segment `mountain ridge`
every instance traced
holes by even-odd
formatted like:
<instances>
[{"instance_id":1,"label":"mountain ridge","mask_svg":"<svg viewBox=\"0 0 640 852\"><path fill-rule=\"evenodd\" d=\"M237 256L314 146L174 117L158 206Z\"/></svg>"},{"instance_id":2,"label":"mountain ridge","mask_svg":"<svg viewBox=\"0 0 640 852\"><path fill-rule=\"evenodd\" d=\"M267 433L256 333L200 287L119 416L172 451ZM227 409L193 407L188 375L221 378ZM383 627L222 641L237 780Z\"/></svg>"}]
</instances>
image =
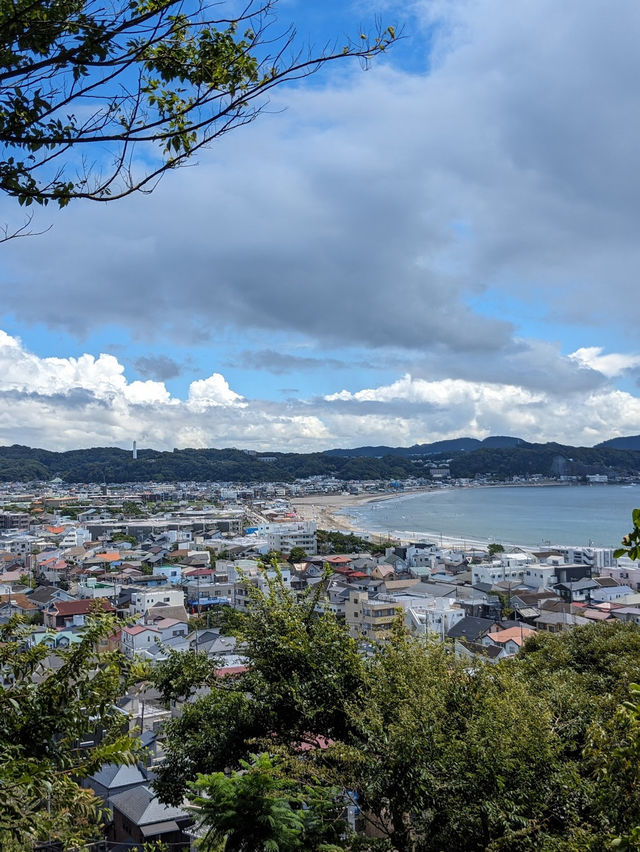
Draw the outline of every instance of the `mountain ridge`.
<instances>
[{"instance_id":1,"label":"mountain ridge","mask_svg":"<svg viewBox=\"0 0 640 852\"><path fill-rule=\"evenodd\" d=\"M595 447L575 447L554 443L536 444L508 436L491 436L484 440L461 438L404 448L364 447L347 450L308 453L258 452L233 448L219 449L176 449L169 451L138 449L137 458L133 460L131 452L114 446L58 452L20 445L0 446L0 481L46 481L59 477L68 483L113 482L153 482L162 483L179 481L256 482L292 481L317 476L344 480L403 480L413 477L428 479L433 465L448 466L453 478L470 478L487 476L506 481L514 476L573 477L582 478L594 474L604 474L612 478L640 476L640 435L637 439L639 449L622 449L605 442Z\"/></svg>"}]
</instances>

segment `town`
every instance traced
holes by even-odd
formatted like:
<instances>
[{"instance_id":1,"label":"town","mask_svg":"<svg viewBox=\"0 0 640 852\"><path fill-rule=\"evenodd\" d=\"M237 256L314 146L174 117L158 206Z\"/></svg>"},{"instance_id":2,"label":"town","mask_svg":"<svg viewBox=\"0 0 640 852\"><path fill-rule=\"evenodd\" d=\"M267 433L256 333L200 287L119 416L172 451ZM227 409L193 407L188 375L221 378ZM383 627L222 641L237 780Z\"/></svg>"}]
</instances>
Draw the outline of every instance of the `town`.
<instances>
[{"instance_id":1,"label":"town","mask_svg":"<svg viewBox=\"0 0 640 852\"><path fill-rule=\"evenodd\" d=\"M213 660L220 678L246 671L246 660L232 633L225 630L230 612L247 613L252 608L252 591L265 592L275 579L296 597L314 589L316 613L332 613L358 643L362 654L372 653L400 622L411 635L443 643L462 660L493 664L517 655L528 638L540 632L558 633L589 623L640 622L640 569L627 555L615 558L613 549L583 546L530 549L493 544L483 547L428 540L407 542L324 528L298 513L295 501L344 489L344 483L317 478L292 484L238 485L203 483L70 486L62 482L4 485L0 513L0 623L10 626L17 615L30 626L21 639L29 649L45 645L51 657L81 641L87 623L99 612L112 613L119 625L104 643L104 650L120 650L126 659L156 666L182 653L198 651ZM105 842L131 844L158 841L175 844L172 848L190 848L192 819L187 811L160 803L150 783L163 759L163 723L181 714L181 701L168 708L153 689L144 694L124 693L117 703L128 725L144 742L147 760L132 767L104 766L82 782L104 801L111 815L105 826ZM346 487L352 493L392 494L398 483L350 482Z\"/></svg>"}]
</instances>

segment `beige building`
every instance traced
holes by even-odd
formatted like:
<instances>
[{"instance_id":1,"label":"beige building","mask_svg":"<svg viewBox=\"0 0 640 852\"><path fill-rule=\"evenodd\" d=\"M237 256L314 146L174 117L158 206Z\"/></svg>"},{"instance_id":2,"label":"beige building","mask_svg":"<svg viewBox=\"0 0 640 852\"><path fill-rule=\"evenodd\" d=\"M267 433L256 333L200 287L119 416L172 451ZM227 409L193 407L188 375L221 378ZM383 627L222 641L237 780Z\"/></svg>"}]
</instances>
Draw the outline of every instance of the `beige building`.
<instances>
[{"instance_id":1,"label":"beige building","mask_svg":"<svg viewBox=\"0 0 640 852\"><path fill-rule=\"evenodd\" d=\"M345 621L351 635L355 638L364 637L373 641L385 640L397 615L403 611L402 606L391 599L384 600L378 599L370 600L366 592L351 591L345 602Z\"/></svg>"}]
</instances>

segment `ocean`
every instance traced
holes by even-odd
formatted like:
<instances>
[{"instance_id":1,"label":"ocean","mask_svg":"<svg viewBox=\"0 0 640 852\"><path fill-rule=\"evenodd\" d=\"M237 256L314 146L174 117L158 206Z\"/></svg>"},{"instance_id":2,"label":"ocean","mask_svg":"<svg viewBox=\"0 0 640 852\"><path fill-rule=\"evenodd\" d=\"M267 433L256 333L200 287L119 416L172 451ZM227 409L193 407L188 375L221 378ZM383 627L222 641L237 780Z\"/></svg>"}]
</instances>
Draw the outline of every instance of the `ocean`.
<instances>
[{"instance_id":1,"label":"ocean","mask_svg":"<svg viewBox=\"0 0 640 852\"><path fill-rule=\"evenodd\" d=\"M455 488L401 496L369 503L344 510L340 513L359 529L406 539L459 539L461 543L486 542L528 546L563 545L620 546L621 538L632 528L631 511L640 506L640 486L593 485L589 486L548 486L514 487L506 486Z\"/></svg>"}]
</instances>

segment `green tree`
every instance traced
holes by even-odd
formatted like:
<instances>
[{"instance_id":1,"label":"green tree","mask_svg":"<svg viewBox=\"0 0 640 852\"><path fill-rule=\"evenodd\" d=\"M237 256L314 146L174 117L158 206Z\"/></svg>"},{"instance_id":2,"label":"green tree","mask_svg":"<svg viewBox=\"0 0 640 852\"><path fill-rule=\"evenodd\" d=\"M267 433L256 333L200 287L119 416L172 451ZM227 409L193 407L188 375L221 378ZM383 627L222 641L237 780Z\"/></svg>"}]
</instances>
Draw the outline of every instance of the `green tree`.
<instances>
[{"instance_id":1,"label":"green tree","mask_svg":"<svg viewBox=\"0 0 640 852\"><path fill-rule=\"evenodd\" d=\"M198 683L210 687L209 694L186 703L182 716L167 724L166 762L159 770L157 788L163 800L179 803L187 790L206 797L204 786L198 793L196 776L221 774L236 780L257 752L275 761L285 809L290 784L317 789L319 800L330 790L356 791L365 822L376 829L382 849L415 852L601 852L617 837L631 848L639 825L638 762L640 714L632 684L640 681L640 631L633 623L597 623L555 635L540 633L528 639L517 658L474 666L456 657L447 645L410 637L398 620L384 645L364 654L342 623L320 607L321 583L298 600L276 571L263 593L252 590L252 605L239 635L248 669L239 675L219 679L209 664L180 676L178 656L159 686L169 699L189 695ZM232 812L240 800L233 792ZM216 775L224 790L232 789Z\"/></svg>"},{"instance_id":2,"label":"green tree","mask_svg":"<svg viewBox=\"0 0 640 852\"><path fill-rule=\"evenodd\" d=\"M114 705L134 671L119 652L97 653L98 645L115 631L116 623L113 617L96 615L86 628L80 642L56 653L60 667L44 665L50 650L43 643L31 648L25 647L26 628L17 617L0 628L0 667L4 685L0 687L0 846L4 849L27 849L39 840L58 840L65 849L99 836L102 817L101 803L90 790L81 789L79 781L106 763L133 763L139 752L139 741L122 730L122 716ZM96 745L85 747L81 744L93 740Z\"/></svg>"},{"instance_id":3,"label":"green tree","mask_svg":"<svg viewBox=\"0 0 640 852\"><path fill-rule=\"evenodd\" d=\"M498 553L504 553L504 546L498 543L491 543L488 547L488 552L490 557Z\"/></svg>"},{"instance_id":4,"label":"green tree","mask_svg":"<svg viewBox=\"0 0 640 852\"><path fill-rule=\"evenodd\" d=\"M134 547L138 545L138 540L133 536L121 532L117 532L112 535L112 540L115 542L126 542L130 544Z\"/></svg>"},{"instance_id":5,"label":"green tree","mask_svg":"<svg viewBox=\"0 0 640 852\"><path fill-rule=\"evenodd\" d=\"M288 557L288 562L292 564L302 562L307 559L307 554L303 547L293 547L290 551Z\"/></svg>"},{"instance_id":6,"label":"green tree","mask_svg":"<svg viewBox=\"0 0 640 852\"><path fill-rule=\"evenodd\" d=\"M277 29L274 18L278 0L250 1L238 10L232 3L180 2L176 0L119 0L108 7L93 0L17 0L0 8L1 57L0 62L0 141L5 149L0 166L0 188L23 204L55 202L62 207L75 197L108 202L140 189L150 190L163 172L180 165L218 137L253 120L267 104L269 92L282 83L307 76L327 62L351 56L365 62L395 39L393 28L315 53L296 47L295 29ZM155 146L158 158L135 156L139 145L149 152Z\"/></svg>"},{"instance_id":7,"label":"green tree","mask_svg":"<svg viewBox=\"0 0 640 852\"><path fill-rule=\"evenodd\" d=\"M133 501L124 501L122 505L122 514L128 516L139 517L143 515L144 513L139 504Z\"/></svg>"},{"instance_id":8,"label":"green tree","mask_svg":"<svg viewBox=\"0 0 640 852\"><path fill-rule=\"evenodd\" d=\"M297 749L303 742L312 745L319 740L344 739L352 724L348 708L364 688L364 663L356 643L332 614L320 614L317 609L321 583L308 592L301 601L283 583L277 567L274 577L268 581L265 594L251 587L251 612L235 630L243 656L247 661L247 670L240 675L214 679L204 670L199 678L190 676L183 679L185 695L197 685L207 685L212 689L208 694L186 705L181 716L168 723L164 764L158 769L157 788L165 801L180 802L185 793L187 783L194 780L196 771L207 774L230 768L237 769L241 760L256 752L256 744L262 744L265 751L278 747ZM166 699L179 697L175 692L176 676L155 680Z\"/></svg>"},{"instance_id":9,"label":"green tree","mask_svg":"<svg viewBox=\"0 0 640 852\"><path fill-rule=\"evenodd\" d=\"M640 558L640 509L634 509L632 513L632 518L633 528L630 533L624 536L622 540L623 547L614 551L614 558L619 558L622 556L627 556L633 560Z\"/></svg>"},{"instance_id":10,"label":"green tree","mask_svg":"<svg viewBox=\"0 0 640 852\"><path fill-rule=\"evenodd\" d=\"M598 800L605 818L617 836L610 835L610 847L622 850L640 850L640 684L631 684L628 699L620 703L615 713L602 723L594 724L590 730L586 753L587 758L592 761L598 784Z\"/></svg>"},{"instance_id":11,"label":"green tree","mask_svg":"<svg viewBox=\"0 0 640 852\"><path fill-rule=\"evenodd\" d=\"M405 852L461 852L465 850L517 850L546 848L549 814L556 812L555 790L568 781L557 759L558 738L553 731L551 708L516 677L510 667L483 665L473 668L453 655L445 645L410 638L397 624L394 634L369 662L367 691L354 723L355 734L333 757L330 750L325 760L332 761L343 788L358 790L360 806L366 818L393 848ZM560 830L570 835L575 814L568 808Z\"/></svg>"},{"instance_id":12,"label":"green tree","mask_svg":"<svg viewBox=\"0 0 640 852\"><path fill-rule=\"evenodd\" d=\"M316 785L302 784L281 769L281 761L264 753L252 756L250 761L240 761L240 771L228 775L222 772L198 776L197 780L189 785L194 812L206 832L201 842L202 850L233 852L284 852L326 850L342 848L330 845L331 841L338 841L344 832L345 826L341 816L343 808L339 790Z\"/></svg>"}]
</instances>

